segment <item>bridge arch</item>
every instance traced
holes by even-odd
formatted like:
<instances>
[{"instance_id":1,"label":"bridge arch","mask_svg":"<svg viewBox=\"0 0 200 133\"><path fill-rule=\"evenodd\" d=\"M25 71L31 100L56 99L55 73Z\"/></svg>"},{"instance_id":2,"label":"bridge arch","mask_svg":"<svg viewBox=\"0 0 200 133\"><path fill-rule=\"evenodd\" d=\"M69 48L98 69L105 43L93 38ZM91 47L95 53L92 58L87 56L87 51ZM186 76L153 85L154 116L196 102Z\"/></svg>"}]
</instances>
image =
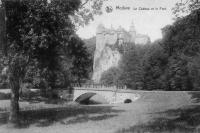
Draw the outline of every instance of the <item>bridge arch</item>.
<instances>
[{"instance_id":1,"label":"bridge arch","mask_svg":"<svg viewBox=\"0 0 200 133\"><path fill-rule=\"evenodd\" d=\"M94 88L89 88L79 87L75 87L73 95L73 101L80 102L85 100L86 101L90 99L90 100L94 100L89 98L91 98L96 95L99 96L100 96L105 99L105 101L109 103L109 104L118 103L122 103L126 102L127 103L132 102L140 98L140 95L135 92L136 91L128 90L123 90L107 88L100 88L102 89ZM95 99L96 101L96 98Z\"/></svg>"},{"instance_id":2,"label":"bridge arch","mask_svg":"<svg viewBox=\"0 0 200 133\"><path fill-rule=\"evenodd\" d=\"M78 96L75 100L76 102L84 104L89 104L91 102L91 105L93 102L93 104L108 103L110 102L105 98L106 97L102 95L95 92L86 92ZM90 99L94 96L96 95L102 98L100 99L102 99L104 100L100 102L100 101L90 101Z\"/></svg>"}]
</instances>

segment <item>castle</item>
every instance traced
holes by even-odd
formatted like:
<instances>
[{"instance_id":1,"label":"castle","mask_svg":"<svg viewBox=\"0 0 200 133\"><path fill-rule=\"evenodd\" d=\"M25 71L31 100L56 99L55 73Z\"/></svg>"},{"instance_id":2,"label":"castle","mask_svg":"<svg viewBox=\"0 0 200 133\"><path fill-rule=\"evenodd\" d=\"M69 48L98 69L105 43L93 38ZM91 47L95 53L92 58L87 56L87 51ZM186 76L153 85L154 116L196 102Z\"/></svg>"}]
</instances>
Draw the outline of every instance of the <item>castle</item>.
<instances>
[{"instance_id":1,"label":"castle","mask_svg":"<svg viewBox=\"0 0 200 133\"><path fill-rule=\"evenodd\" d=\"M97 28L96 33L96 49L94 55L93 74L92 80L96 83L99 83L101 78L102 73L106 71L110 68L113 67L117 67L122 55L121 54L118 49L113 49L112 47L116 45L124 47L123 46L129 43L130 44L143 44L141 45L147 44L150 42L150 38L146 35L138 34L135 29L135 27L133 21L128 32L120 26L118 29L114 29L111 25L111 28L109 29L105 28L104 25L100 24Z\"/></svg>"},{"instance_id":2,"label":"castle","mask_svg":"<svg viewBox=\"0 0 200 133\"><path fill-rule=\"evenodd\" d=\"M127 43L142 44L146 44L150 42L150 40L149 36L140 34L137 33L135 29L135 28L133 21L128 32L120 26L119 27L118 29L114 29L111 25L111 28L109 29L107 29L103 26L105 25L100 24L97 28L96 33L96 39L97 37L96 43L97 46L99 42L100 44L103 40L108 44L112 45L118 42L118 45L122 45Z\"/></svg>"}]
</instances>

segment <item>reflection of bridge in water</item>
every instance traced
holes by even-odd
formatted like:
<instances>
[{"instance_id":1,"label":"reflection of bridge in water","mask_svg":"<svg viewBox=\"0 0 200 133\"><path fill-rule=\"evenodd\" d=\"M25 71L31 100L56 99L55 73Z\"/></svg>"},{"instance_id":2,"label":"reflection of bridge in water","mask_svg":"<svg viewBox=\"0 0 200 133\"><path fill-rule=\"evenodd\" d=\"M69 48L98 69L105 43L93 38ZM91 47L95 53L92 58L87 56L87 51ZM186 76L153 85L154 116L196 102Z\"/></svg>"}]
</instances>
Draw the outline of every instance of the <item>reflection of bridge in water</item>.
<instances>
[{"instance_id":1,"label":"reflection of bridge in water","mask_svg":"<svg viewBox=\"0 0 200 133\"><path fill-rule=\"evenodd\" d=\"M140 96L139 94L134 94L136 93L131 90L129 90L124 86L108 86L100 84L84 84L78 85L73 84L74 92L73 97L73 101L79 102L80 103L86 101L87 101L95 95L99 95L103 97L108 103L122 103L127 100L135 101L136 100L141 97Z\"/></svg>"}]
</instances>

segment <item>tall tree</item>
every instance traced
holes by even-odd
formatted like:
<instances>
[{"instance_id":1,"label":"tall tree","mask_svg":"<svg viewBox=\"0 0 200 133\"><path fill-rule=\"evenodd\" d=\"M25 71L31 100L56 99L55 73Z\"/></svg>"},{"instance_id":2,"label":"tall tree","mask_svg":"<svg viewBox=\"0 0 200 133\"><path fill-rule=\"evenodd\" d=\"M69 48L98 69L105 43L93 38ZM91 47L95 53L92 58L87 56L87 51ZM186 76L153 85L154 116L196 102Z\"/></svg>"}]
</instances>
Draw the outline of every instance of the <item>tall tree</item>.
<instances>
[{"instance_id":1,"label":"tall tree","mask_svg":"<svg viewBox=\"0 0 200 133\"><path fill-rule=\"evenodd\" d=\"M60 49L67 44L69 39L70 35L74 34L73 25L68 15L73 15L74 11L78 9L80 4L80 0L71 0L67 1L63 0L54 0L49 3L45 0L22 0L10 1L4 0L6 12L7 20L6 25L7 35L8 55L6 56L8 61L9 76L9 80L11 89L11 107L9 121L14 124L18 123L19 111L19 106L18 102L19 98L19 92L20 84L24 77L26 70L27 66L32 62L36 62L37 66L42 70L41 72L49 82L49 87L52 88L54 87L55 79L55 72L59 66L58 61L59 61L58 57Z\"/></svg>"},{"instance_id":2,"label":"tall tree","mask_svg":"<svg viewBox=\"0 0 200 133\"><path fill-rule=\"evenodd\" d=\"M166 53L164 53L164 51L162 47L159 44L160 41L153 43L152 45L149 49L144 58L143 65L143 74L144 72L143 79L143 89L150 90L158 90L158 89L162 90L166 89L167 86L166 86L168 82L166 78L167 77L166 73L167 75L166 69L168 61L168 57Z\"/></svg>"},{"instance_id":3,"label":"tall tree","mask_svg":"<svg viewBox=\"0 0 200 133\"><path fill-rule=\"evenodd\" d=\"M200 36L199 19L200 9L197 9L193 11L187 16L177 20L173 25L165 27L163 30L164 36L162 44L165 54L166 52L169 56L168 61L168 66L168 70L169 76L168 74L169 88L167 89L174 90L198 90L199 86L197 80L193 80L195 79L199 79L199 64L200 66L198 59L200 51L200 42L199 40ZM193 73L196 72L196 74Z\"/></svg>"},{"instance_id":4,"label":"tall tree","mask_svg":"<svg viewBox=\"0 0 200 133\"><path fill-rule=\"evenodd\" d=\"M90 58L90 54L87 50L87 48L82 40L77 36L73 36L70 41L69 44L66 48L67 48L66 57L71 59L71 67L70 65L69 69L71 76L71 81L74 82L81 84L82 82L86 82L86 81L89 77L89 72L91 71L92 67L92 58Z\"/></svg>"},{"instance_id":5,"label":"tall tree","mask_svg":"<svg viewBox=\"0 0 200 133\"><path fill-rule=\"evenodd\" d=\"M144 46L142 45L135 45L135 46L131 48L129 45L128 48L123 55L120 64L121 75L119 77L119 83L120 83L127 86L128 88L133 89L142 89L143 87L143 61L146 54L148 50L149 45ZM135 44L131 44L132 47Z\"/></svg>"},{"instance_id":6,"label":"tall tree","mask_svg":"<svg viewBox=\"0 0 200 133\"><path fill-rule=\"evenodd\" d=\"M40 74L48 80L49 86L52 89L55 85L55 77L56 72L59 68L59 60L61 60L60 56L60 50L63 46L68 45L71 35L74 34L74 25L71 21L79 23L76 25L80 25L83 21L85 25L94 18L92 17L97 14L101 14L101 8L104 0L88 0L84 1L76 0L29 0L16 0L12 1L8 0L2 0L6 14L7 19L6 26L6 33L7 45L8 49L5 51L8 53L6 57L8 62L9 78L10 85L12 94L11 101L10 122L14 124L18 123L19 110L19 106L18 102L19 98L19 92L20 84L26 74L29 65L33 64L37 65L40 70ZM90 2L91 7L85 6Z\"/></svg>"},{"instance_id":7,"label":"tall tree","mask_svg":"<svg viewBox=\"0 0 200 133\"><path fill-rule=\"evenodd\" d=\"M118 80L121 73L119 68L115 67L113 67L109 69L102 74L100 81L102 84L109 85L118 85Z\"/></svg>"}]
</instances>

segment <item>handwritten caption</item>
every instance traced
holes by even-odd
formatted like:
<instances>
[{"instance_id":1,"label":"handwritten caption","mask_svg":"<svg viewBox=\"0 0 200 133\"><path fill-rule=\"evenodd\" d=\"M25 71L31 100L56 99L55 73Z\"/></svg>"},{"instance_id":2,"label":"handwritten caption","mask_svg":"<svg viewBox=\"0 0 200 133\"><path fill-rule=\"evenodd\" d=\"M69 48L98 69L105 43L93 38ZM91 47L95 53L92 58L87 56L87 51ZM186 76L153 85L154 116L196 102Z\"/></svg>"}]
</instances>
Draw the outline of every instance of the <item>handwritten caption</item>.
<instances>
[{"instance_id":1,"label":"handwritten caption","mask_svg":"<svg viewBox=\"0 0 200 133\"><path fill-rule=\"evenodd\" d=\"M138 11L136 10L145 11L160 11L158 10L163 11L167 10L167 8L165 7L137 7L123 6L116 6L117 7L114 9L118 10L133 10Z\"/></svg>"}]
</instances>

